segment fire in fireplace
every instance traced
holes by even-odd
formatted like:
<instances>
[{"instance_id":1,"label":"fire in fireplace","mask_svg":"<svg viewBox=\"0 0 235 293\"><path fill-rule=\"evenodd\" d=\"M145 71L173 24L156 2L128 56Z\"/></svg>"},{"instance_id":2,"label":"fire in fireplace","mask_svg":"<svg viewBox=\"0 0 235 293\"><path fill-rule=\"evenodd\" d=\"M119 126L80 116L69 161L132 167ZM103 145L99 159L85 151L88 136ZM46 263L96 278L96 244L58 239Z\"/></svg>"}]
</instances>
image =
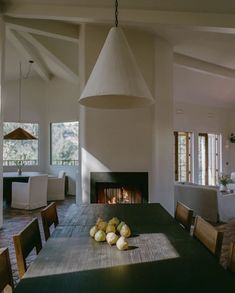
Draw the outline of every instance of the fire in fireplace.
<instances>
[{"instance_id":1,"label":"fire in fireplace","mask_svg":"<svg viewBox=\"0 0 235 293\"><path fill-rule=\"evenodd\" d=\"M125 185L113 183L97 183L97 202L100 203L115 204L119 203L123 204L138 203L142 203L142 194L141 190L138 189L137 186Z\"/></svg>"},{"instance_id":2,"label":"fire in fireplace","mask_svg":"<svg viewBox=\"0 0 235 293\"><path fill-rule=\"evenodd\" d=\"M123 204L140 203L144 203L148 202L148 172L91 172L91 203L114 204Z\"/></svg>"}]
</instances>

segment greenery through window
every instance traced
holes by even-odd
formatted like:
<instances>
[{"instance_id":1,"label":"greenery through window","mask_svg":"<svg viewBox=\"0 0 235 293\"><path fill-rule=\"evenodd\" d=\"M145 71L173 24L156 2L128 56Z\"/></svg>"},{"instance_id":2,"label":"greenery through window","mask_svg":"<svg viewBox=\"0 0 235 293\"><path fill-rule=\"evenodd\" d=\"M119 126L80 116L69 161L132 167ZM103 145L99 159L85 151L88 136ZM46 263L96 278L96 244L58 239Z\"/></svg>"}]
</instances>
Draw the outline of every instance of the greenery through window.
<instances>
[{"instance_id":1,"label":"greenery through window","mask_svg":"<svg viewBox=\"0 0 235 293\"><path fill-rule=\"evenodd\" d=\"M63 122L59 123L51 123L51 165L68 165L72 166L74 165L78 165L78 142L79 126L79 122Z\"/></svg>"},{"instance_id":2,"label":"greenery through window","mask_svg":"<svg viewBox=\"0 0 235 293\"><path fill-rule=\"evenodd\" d=\"M3 166L15 166L20 164L23 165L38 165L38 140L4 140L3 145ZM35 123L24 123L8 122L4 122L3 127L3 131L4 135L14 130L19 127L24 129L38 138L39 124Z\"/></svg>"}]
</instances>

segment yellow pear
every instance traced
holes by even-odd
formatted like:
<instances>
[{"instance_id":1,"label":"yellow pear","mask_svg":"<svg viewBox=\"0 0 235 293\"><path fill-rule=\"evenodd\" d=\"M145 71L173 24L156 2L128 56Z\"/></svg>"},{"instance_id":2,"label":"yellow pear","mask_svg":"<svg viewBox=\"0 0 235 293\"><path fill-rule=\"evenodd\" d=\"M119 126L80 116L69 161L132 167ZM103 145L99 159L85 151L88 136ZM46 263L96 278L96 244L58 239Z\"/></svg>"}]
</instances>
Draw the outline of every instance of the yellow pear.
<instances>
[{"instance_id":1,"label":"yellow pear","mask_svg":"<svg viewBox=\"0 0 235 293\"><path fill-rule=\"evenodd\" d=\"M120 235L126 238L130 237L131 233L131 231L128 225L124 224L121 228L120 233Z\"/></svg>"},{"instance_id":2,"label":"yellow pear","mask_svg":"<svg viewBox=\"0 0 235 293\"><path fill-rule=\"evenodd\" d=\"M114 225L108 224L106 228L106 234L110 232L114 232L115 234L116 230L116 229Z\"/></svg>"},{"instance_id":3,"label":"yellow pear","mask_svg":"<svg viewBox=\"0 0 235 293\"><path fill-rule=\"evenodd\" d=\"M104 220L103 219L99 217L96 222L97 227L101 221L102 223Z\"/></svg>"},{"instance_id":4,"label":"yellow pear","mask_svg":"<svg viewBox=\"0 0 235 293\"><path fill-rule=\"evenodd\" d=\"M120 231L123 225L125 225L125 222L121 221L117 227L117 230L120 234Z\"/></svg>"},{"instance_id":5,"label":"yellow pear","mask_svg":"<svg viewBox=\"0 0 235 293\"><path fill-rule=\"evenodd\" d=\"M128 248L128 243L125 238L125 237L122 236L117 240L116 245L119 250L127 250Z\"/></svg>"},{"instance_id":6,"label":"yellow pear","mask_svg":"<svg viewBox=\"0 0 235 293\"><path fill-rule=\"evenodd\" d=\"M90 230L90 236L92 237L96 236L95 235L98 230L97 226L93 226Z\"/></svg>"},{"instance_id":7,"label":"yellow pear","mask_svg":"<svg viewBox=\"0 0 235 293\"><path fill-rule=\"evenodd\" d=\"M107 223L115 226L118 226L119 222L120 222L118 218L116 217L114 217Z\"/></svg>"},{"instance_id":8,"label":"yellow pear","mask_svg":"<svg viewBox=\"0 0 235 293\"><path fill-rule=\"evenodd\" d=\"M100 242L105 241L106 237L106 235L104 231L100 230L98 231L97 231L94 237L97 242Z\"/></svg>"},{"instance_id":9,"label":"yellow pear","mask_svg":"<svg viewBox=\"0 0 235 293\"><path fill-rule=\"evenodd\" d=\"M118 239L118 235L114 234L116 233L111 232L106 235L106 240L109 245L111 245L116 244L116 243Z\"/></svg>"},{"instance_id":10,"label":"yellow pear","mask_svg":"<svg viewBox=\"0 0 235 293\"><path fill-rule=\"evenodd\" d=\"M105 233L107 225L107 222L103 221L100 221L98 225L97 224L98 229L104 231Z\"/></svg>"}]
</instances>

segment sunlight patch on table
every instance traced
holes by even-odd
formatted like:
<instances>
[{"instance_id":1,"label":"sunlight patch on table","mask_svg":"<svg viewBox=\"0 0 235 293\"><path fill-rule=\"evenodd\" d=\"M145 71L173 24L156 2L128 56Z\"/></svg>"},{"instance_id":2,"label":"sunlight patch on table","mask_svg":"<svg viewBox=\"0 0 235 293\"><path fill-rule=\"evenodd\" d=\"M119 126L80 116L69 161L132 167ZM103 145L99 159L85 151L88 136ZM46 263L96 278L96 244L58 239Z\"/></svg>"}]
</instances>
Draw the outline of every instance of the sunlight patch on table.
<instances>
[{"instance_id":1,"label":"sunlight patch on table","mask_svg":"<svg viewBox=\"0 0 235 293\"><path fill-rule=\"evenodd\" d=\"M111 247L106 243L97 243L94 239L83 236L76 238L64 238L50 239L47 244L47 251L42 251L38 257L36 262L30 267L26 276L30 277L50 275L89 270L106 268L124 265L129 265L141 263L153 262L172 259L180 257L178 253L166 235L162 233L154 233L150 234L141 234L134 237L128 238L129 250L125 251L119 251L115 245ZM70 242L68 244L69 249L65 251L66 242Z\"/></svg>"}]
</instances>

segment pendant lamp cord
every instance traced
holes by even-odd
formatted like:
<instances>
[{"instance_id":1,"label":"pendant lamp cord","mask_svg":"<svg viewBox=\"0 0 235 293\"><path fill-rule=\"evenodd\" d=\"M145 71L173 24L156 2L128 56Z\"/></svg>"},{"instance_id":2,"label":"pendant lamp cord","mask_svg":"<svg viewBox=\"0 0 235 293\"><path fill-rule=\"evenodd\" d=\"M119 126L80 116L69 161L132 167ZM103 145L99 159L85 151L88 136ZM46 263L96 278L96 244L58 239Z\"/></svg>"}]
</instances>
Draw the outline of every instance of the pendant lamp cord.
<instances>
[{"instance_id":1,"label":"pendant lamp cord","mask_svg":"<svg viewBox=\"0 0 235 293\"><path fill-rule=\"evenodd\" d=\"M115 26L118 27L118 0L115 0Z\"/></svg>"}]
</instances>

